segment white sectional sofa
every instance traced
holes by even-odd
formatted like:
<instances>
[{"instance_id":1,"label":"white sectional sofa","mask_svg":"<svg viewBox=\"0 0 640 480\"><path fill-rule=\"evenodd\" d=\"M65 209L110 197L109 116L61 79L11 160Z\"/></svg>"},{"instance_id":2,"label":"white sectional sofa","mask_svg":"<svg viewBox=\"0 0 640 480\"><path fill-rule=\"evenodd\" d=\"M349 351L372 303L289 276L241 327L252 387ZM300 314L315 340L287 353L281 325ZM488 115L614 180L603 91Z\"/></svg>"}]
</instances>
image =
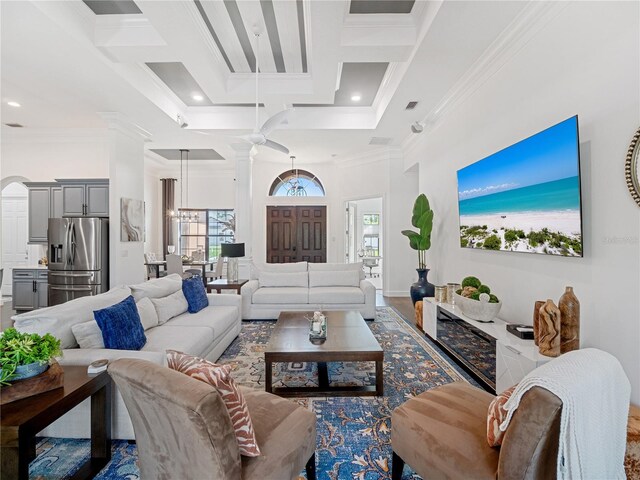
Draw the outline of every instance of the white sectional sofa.
<instances>
[{"instance_id":1,"label":"white sectional sofa","mask_svg":"<svg viewBox=\"0 0 640 480\"><path fill-rule=\"evenodd\" d=\"M166 364L165 350L172 349L216 361L241 331L241 298L236 294L207 295L209 306L193 314L183 311L163 323L145 330L146 343L140 351L120 350L101 348L80 348L72 327L81 324L85 325L94 319L93 311L113 305L132 295L137 303L146 298L151 298L161 320L175 312L173 297L168 301L162 301L182 289L182 279L177 275L171 275L163 278L151 280L137 285L116 287L101 295L80 298L63 304L30 312L12 317L18 330L42 334L48 332L61 339L63 357L58 361L62 365L87 365L97 359L138 358L161 364ZM87 400L55 422L41 433L45 436L72 438L90 438L90 401ZM112 439L135 439L129 415L118 391L113 384L112 413ZM79 342L87 343L86 337Z\"/></svg>"},{"instance_id":2,"label":"white sectional sofa","mask_svg":"<svg viewBox=\"0 0 640 480\"><path fill-rule=\"evenodd\" d=\"M300 262L285 264L265 264L252 266L251 280L241 288L243 319L277 319L281 311L349 310L358 310L366 320L375 318L375 286L365 278L361 263L344 264L332 263L315 263Z\"/></svg>"}]
</instances>

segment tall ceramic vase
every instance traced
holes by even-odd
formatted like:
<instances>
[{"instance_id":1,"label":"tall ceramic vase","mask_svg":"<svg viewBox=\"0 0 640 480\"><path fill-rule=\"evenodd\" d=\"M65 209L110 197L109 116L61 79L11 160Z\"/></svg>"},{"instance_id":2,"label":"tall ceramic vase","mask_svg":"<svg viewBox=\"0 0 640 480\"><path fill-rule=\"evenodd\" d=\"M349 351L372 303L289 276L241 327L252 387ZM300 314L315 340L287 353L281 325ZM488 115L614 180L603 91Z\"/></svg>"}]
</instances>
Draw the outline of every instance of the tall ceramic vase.
<instances>
[{"instance_id":1,"label":"tall ceramic vase","mask_svg":"<svg viewBox=\"0 0 640 480\"><path fill-rule=\"evenodd\" d=\"M435 286L427 281L427 276L430 269L417 269L418 275L418 281L412 284L410 288L410 293L414 307L417 301L421 301L425 297L433 297L435 294Z\"/></svg>"},{"instance_id":2,"label":"tall ceramic vase","mask_svg":"<svg viewBox=\"0 0 640 480\"><path fill-rule=\"evenodd\" d=\"M562 353L568 352L574 350L579 349L580 311L580 304L577 298L573 292L573 287L567 286L564 294L560 297L558 305L561 313L561 341L560 348Z\"/></svg>"}]
</instances>

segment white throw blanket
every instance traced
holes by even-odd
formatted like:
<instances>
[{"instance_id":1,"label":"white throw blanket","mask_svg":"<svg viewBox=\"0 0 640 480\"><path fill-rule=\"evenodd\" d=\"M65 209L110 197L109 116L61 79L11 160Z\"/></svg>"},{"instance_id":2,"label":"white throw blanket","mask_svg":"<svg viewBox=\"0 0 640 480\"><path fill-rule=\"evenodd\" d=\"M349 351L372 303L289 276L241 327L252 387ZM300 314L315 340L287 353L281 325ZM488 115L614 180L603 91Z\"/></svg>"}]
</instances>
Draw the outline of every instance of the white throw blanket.
<instances>
[{"instance_id":1,"label":"white throw blanket","mask_svg":"<svg viewBox=\"0 0 640 480\"><path fill-rule=\"evenodd\" d=\"M625 474L623 465L626 445L626 433L630 396L630 384L618 360L610 354L597 349L587 348L566 353L529 373L518 385L504 406L508 416L499 428L505 431L524 394L534 386L545 388L556 395L563 403L561 417L557 472L557 479L625 479Z\"/></svg>"}]
</instances>

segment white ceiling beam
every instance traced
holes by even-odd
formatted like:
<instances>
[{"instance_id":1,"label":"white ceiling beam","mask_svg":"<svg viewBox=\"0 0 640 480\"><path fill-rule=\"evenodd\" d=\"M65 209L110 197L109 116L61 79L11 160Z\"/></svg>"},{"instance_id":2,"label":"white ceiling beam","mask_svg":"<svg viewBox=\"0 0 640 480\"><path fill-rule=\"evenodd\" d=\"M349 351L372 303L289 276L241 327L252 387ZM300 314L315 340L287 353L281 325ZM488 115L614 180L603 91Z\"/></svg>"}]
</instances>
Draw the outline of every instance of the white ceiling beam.
<instances>
[{"instance_id":1,"label":"white ceiling beam","mask_svg":"<svg viewBox=\"0 0 640 480\"><path fill-rule=\"evenodd\" d=\"M163 38L179 55L173 60L183 63L207 96L211 99L224 94L226 81L229 72L222 56L214 42L193 2L159 2L150 0L137 2L138 6Z\"/></svg>"},{"instance_id":2,"label":"white ceiling beam","mask_svg":"<svg viewBox=\"0 0 640 480\"><path fill-rule=\"evenodd\" d=\"M297 12L297 5L295 1L285 0L275 0L273 5L279 30L280 41L286 70L289 73L303 73L298 19Z\"/></svg>"},{"instance_id":3,"label":"white ceiling beam","mask_svg":"<svg viewBox=\"0 0 640 480\"><path fill-rule=\"evenodd\" d=\"M276 69L273 54L259 0L242 0L237 2L238 8L242 18L244 26L255 53L256 40L254 34L256 30L260 33L259 48L259 59L260 71L268 73L275 73Z\"/></svg>"},{"instance_id":4,"label":"white ceiling beam","mask_svg":"<svg viewBox=\"0 0 640 480\"><path fill-rule=\"evenodd\" d=\"M96 17L94 35L94 39L95 45L99 47L148 46L166 46L167 43L149 21L148 19L138 15L103 15Z\"/></svg>"},{"instance_id":5,"label":"white ceiling beam","mask_svg":"<svg viewBox=\"0 0 640 480\"><path fill-rule=\"evenodd\" d=\"M251 71L249 64L244 54L239 40L227 11L223 2L217 2L203 1L201 4L226 54L236 73L246 73Z\"/></svg>"}]
</instances>

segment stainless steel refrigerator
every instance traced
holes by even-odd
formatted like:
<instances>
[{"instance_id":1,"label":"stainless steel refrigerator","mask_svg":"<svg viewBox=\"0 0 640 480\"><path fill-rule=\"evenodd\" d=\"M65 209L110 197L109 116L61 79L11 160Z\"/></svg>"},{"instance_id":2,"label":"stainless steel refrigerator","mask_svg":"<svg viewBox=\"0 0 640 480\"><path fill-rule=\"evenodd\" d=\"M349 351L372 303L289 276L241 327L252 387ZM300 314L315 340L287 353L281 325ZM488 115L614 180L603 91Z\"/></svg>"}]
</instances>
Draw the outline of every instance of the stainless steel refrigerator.
<instances>
[{"instance_id":1,"label":"stainless steel refrigerator","mask_svg":"<svg viewBox=\"0 0 640 480\"><path fill-rule=\"evenodd\" d=\"M108 241L108 219L102 218L86 218L49 218L48 223L49 266L48 283L48 301L49 306L57 305L79 297L94 295L105 292L109 289L109 282L108 273L109 265L108 256L109 252Z\"/></svg>"}]
</instances>

